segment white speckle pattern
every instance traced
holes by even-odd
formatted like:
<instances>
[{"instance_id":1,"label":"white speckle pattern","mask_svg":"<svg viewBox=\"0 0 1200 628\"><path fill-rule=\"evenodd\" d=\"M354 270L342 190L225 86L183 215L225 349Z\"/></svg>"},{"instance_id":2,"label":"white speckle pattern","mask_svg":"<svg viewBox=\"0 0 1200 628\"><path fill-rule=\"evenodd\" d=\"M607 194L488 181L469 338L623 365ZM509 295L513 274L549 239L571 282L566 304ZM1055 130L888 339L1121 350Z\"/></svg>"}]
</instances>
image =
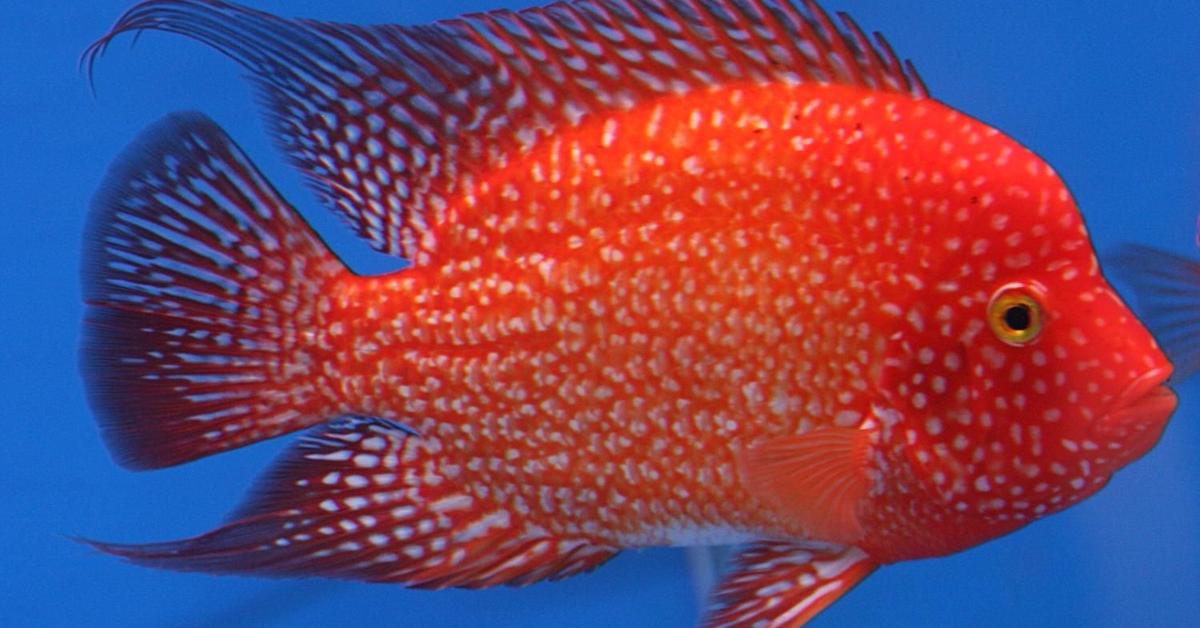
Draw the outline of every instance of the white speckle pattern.
<instances>
[{"instance_id":1,"label":"white speckle pattern","mask_svg":"<svg viewBox=\"0 0 1200 628\"><path fill-rule=\"evenodd\" d=\"M342 415L378 417L335 423L308 436L271 478L289 490L265 494L239 521L151 558L170 565L196 558L212 569L314 573L442 586L519 583L586 570L629 545L772 538L741 558L747 580L728 581L740 598L723 611L741 619L786 602L783 619L799 618L882 562L961 550L1079 501L1152 443L1164 416L1141 385L1166 368L1152 341L1102 280L1073 200L1051 168L1012 140L924 96L886 50L856 65L820 38L816 68L801 48L735 44L747 66L723 63L729 48L685 41L659 72L634 72L637 61L596 72L576 29L557 29L552 10L474 17L404 34L403 63L425 64L430 78L374 72L367 90L353 68L332 76L318 48L295 51L317 74L296 72L270 39L259 41L218 20L187 32L255 63L285 107L276 129L327 197L377 249L411 257L414 267L378 278L342 273L307 230L236 160L198 160L197 178L230 183L209 205L249 191L251 207L227 207L215 232L207 221L175 218L212 241L181 283L203 285L206 328L153 329L181 341L137 356L154 375L205 361L182 349L199 332L203 347L243 348L220 366L253 364L251 386L215 404L204 369L177 377L191 421L218 450ZM796 547L805 530L775 501L744 484L745 455L772 439L804 437L822 430L859 430L870 444L847 468L869 479L869 492L851 508L863 531L853 547ZM154 286L153 272L180 267L139 258L168 230L161 221L110 274L135 265L135 289L109 282L110 306L151 286L163 294L151 314L188 315L189 288ZM999 287L1024 289L1044 311L1044 324L1027 344L1002 342L987 306ZM321 35L371 57L385 39L331 27ZM515 72L512 64L544 49L554 30L553 74ZM457 63L432 65L441 38L474 42ZM159 195L135 194L136 207L192 203L173 185ZM789 564L803 598L789 599L765 571ZM614 18L652 34L670 28L630 8ZM662 18L692 24L718 10L704 3ZM740 76L713 86L698 58ZM243 27L258 14L202 5ZM849 23L834 41L859 50L865 41ZM225 280L231 253L248 276ZM834 73L838 84L812 83L805 72ZM464 79L462 92L449 99L443 78ZM229 545L257 543L242 564ZM143 224L128 219L114 250ZM304 28L299 22L277 21L281 33Z\"/></svg>"}]
</instances>

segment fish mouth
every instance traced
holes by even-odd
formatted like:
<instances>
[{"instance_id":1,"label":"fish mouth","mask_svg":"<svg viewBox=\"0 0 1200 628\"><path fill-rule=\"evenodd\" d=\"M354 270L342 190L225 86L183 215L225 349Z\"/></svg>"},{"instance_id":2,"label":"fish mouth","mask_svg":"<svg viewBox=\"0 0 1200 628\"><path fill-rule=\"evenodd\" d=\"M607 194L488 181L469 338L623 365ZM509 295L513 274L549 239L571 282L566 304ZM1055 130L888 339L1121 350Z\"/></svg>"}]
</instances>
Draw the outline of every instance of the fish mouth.
<instances>
[{"instance_id":1,"label":"fish mouth","mask_svg":"<svg viewBox=\"0 0 1200 628\"><path fill-rule=\"evenodd\" d=\"M1150 431L1157 435L1177 406L1176 394L1164 384L1172 371L1170 366L1152 369L1136 378L1119 393L1106 416L1097 426L1102 435L1113 437L1128 437L1133 431L1138 433Z\"/></svg>"}]
</instances>

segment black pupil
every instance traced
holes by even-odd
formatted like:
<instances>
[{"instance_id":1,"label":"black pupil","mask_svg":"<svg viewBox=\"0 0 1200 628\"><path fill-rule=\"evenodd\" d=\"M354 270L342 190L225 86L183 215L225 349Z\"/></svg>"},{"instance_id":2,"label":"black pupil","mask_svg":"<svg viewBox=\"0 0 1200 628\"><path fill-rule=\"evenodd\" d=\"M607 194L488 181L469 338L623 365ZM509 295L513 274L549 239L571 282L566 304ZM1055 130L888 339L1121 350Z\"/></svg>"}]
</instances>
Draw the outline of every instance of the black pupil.
<instances>
[{"instance_id":1,"label":"black pupil","mask_svg":"<svg viewBox=\"0 0 1200 628\"><path fill-rule=\"evenodd\" d=\"M1015 331L1026 331L1032 324L1030 307L1025 304L1019 304L1008 307L1004 313L1004 323L1011 329Z\"/></svg>"}]
</instances>

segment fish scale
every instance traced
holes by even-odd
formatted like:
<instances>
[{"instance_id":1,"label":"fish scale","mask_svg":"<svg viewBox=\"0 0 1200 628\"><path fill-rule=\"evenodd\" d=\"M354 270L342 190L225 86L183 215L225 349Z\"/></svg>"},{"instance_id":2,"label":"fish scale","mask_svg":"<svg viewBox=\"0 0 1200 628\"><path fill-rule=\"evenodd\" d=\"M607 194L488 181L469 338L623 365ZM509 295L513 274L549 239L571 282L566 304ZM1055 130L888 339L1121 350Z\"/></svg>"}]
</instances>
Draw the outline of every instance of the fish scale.
<instances>
[{"instance_id":1,"label":"fish scale","mask_svg":"<svg viewBox=\"0 0 1200 628\"><path fill-rule=\"evenodd\" d=\"M511 467L540 453L558 472L595 480L599 486L576 480L574 491L597 491L616 469L614 464L607 475L596 473L603 460L578 459L577 452L595 452L580 435L626 432L651 446L649 459L630 462L620 492L624 500L652 485L676 486L685 496L696 492L700 503L737 504L747 501L745 495L706 491L690 475L671 472L692 457L726 450L714 460L696 463L728 481L734 475L731 451L758 438L805 431L829 422L855 428L869 415L851 392L868 388L863 373L879 360L872 337L856 338L858 324L868 316L864 301L852 302L844 287L823 291L815 275L844 276L862 250L850 249L837 262L826 243L842 212L792 216L774 207L785 202L755 196L752 186L723 205L731 214L739 205L757 208L749 217L754 234L687 232L691 224L665 228L678 232L671 238L645 224L606 234L602 227L590 227L583 238L601 259L592 262L556 259L552 250L523 251L524 256L538 255L537 265L525 265L525 277L487 271L492 264L510 262L520 241L479 268L457 262L427 272L436 278L410 299L417 304L433 304L460 287L463 300L443 309L417 309L386 324L400 334L397 343L420 343L421 351L402 352L396 364L386 358L382 367L370 351L361 360L376 380L363 382L343 371L337 378L350 393L344 403L358 412L404 420L432 431L445 424L470 423L472 432L455 438L456 465L479 471L467 484L510 487L501 493L543 505L550 522L539 524L554 530L554 515L572 511L563 533L578 533L576 521L601 520L628 536L655 539L655 528L721 526L791 536L804 534L794 527L776 530L769 512L750 512L742 505L727 513L687 512L681 498L653 493L616 515L571 509L570 499L543 500L541 483ZM537 215L522 218L519 212L548 205L512 191L519 183L499 174L490 195L472 195L471 202L532 231L540 223ZM576 181L575 188L625 196L622 189L606 182L615 179L632 190L640 189L641 179L619 169L588 177L580 169L560 179ZM733 417L763 415L762 388L774 381L791 400L792 411L774 423L757 420L748 426ZM819 121L805 126L792 119L795 135L774 138L785 150L796 151L794 139L827 135L828 110L844 107L835 100L827 107L812 107L804 118ZM629 386L617 392L601 373L603 366L622 364L620 348L626 346L633 362L624 364L634 381L667 378L649 391ZM687 418L676 408L679 398L700 405L691 423L715 444L688 450L655 446L688 437ZM461 327L481 330L476 342L456 343L441 323L473 304L492 318L468 320ZM360 322L361 328L347 334L384 346L392 345L373 318L354 311L336 312L331 319ZM618 412L603 402L616 392L643 408L644 421L608 423ZM890 283L911 288L921 280L909 272L902 280L893 263L881 274L847 281L862 287ZM620 259L603 253L610 244L652 243L634 231L666 243L659 252L638 251ZM384 277L390 288L356 288L353 292L369 300L353 306L365 310L375 295L386 295L389 302L405 298L394 277ZM541 319L543 331L528 311L536 306L533 295L561 310L556 327ZM756 295L789 295L808 315L770 309L770 303L757 303ZM561 154L577 152L566 139L555 157L532 153L506 170L519 173L525 162L562 162ZM691 217L713 210L687 199L661 209L665 219L678 212ZM843 143L826 152L805 142L803 154L813 161L837 163ZM551 435L536 439L511 425L514 415L537 421ZM682 146L705 145L700 129L721 132L724 122L701 125L679 122L694 134ZM495 351L494 347L512 342L515 333L522 347L547 345L548 353ZM615 126L607 122L581 132L601 135L599 141L578 140L578 145L602 145ZM479 390L455 381L455 374L476 372L488 386ZM717 170L719 180L746 180L736 165ZM649 285L631 279L649 268L663 268ZM857 117L872 117L860 94L850 95L864 110L845 107ZM628 164L630 158L598 152L592 160ZM405 287L420 284L424 267L399 280ZM912 246L904 231L893 226L897 249ZM571 198L571 192L533 188L539 196ZM773 147L748 134L760 158ZM795 353L773 347L782 338L799 344ZM542 383L531 391L527 366L533 366ZM686 110L712 109L689 99L678 104ZM451 365L443 356L483 354ZM663 353L664 360L641 367L647 354ZM841 325L805 334L827 320L839 320ZM524 399L550 399L555 403L521 407ZM710 287L704 294L693 296L684 284ZM761 253L766 232L776 259ZM932 135L924 139L940 152L943 139ZM658 110L649 116L683 120L681 116ZM875 288L873 299L889 303L883 290ZM653 320L675 321L661 330L654 329ZM760 288L752 278L779 278ZM455 345L446 355L434 348L444 343ZM654 180L654 188L686 184ZM824 363L813 365L805 356L822 355ZM825 250L828 268L813 261ZM419 330L421 337L404 337L405 329ZM692 382L675 382L675 374L687 374ZM429 398L442 409L429 415ZM716 92L710 96L720 104L728 96ZM655 149L642 144L635 149L642 154ZM715 355L721 359L695 360L697 355ZM862 201L838 199L837 204L854 205ZM630 451L608 451L619 460ZM764 222L773 218L791 218L794 222ZM847 182L845 196L853 195L854 184ZM597 221L579 218L580 228ZM639 344L625 334L643 336ZM630 296L645 294L641 304ZM478 446L485 453L469 457ZM765 113L746 117L770 119ZM360 393L374 391L365 401Z\"/></svg>"},{"instance_id":2,"label":"fish scale","mask_svg":"<svg viewBox=\"0 0 1200 628\"><path fill-rule=\"evenodd\" d=\"M200 536L168 543L93 545L145 565L207 572L329 576L431 587L522 584L589 571L623 548L749 542L718 589L706 622L714 625L797 624L810 619L882 564L963 550L1084 499L1156 441L1176 401L1162 384L1172 368L1101 275L1074 200L1051 167L1015 140L932 99L912 69L842 14L836 23L813 2L582 0L517 12L496 11L420 27L339 25L281 18L213 0L152 0L134 7L84 57L88 65L121 32L148 28L176 32L207 42L247 67L264 93L277 138L323 199L374 247L412 262L398 273L363 278L343 269L219 128L199 114L176 114L147 131L118 162L96 203L90 230L85 374L104 432L127 465L162 466L309 426L226 525Z\"/></svg>"},{"instance_id":3,"label":"fish scale","mask_svg":"<svg viewBox=\"0 0 1200 628\"><path fill-rule=\"evenodd\" d=\"M402 334L410 326L433 336L435 345L454 337L455 314L475 304L481 310L507 312L509 329L519 330L521 347L547 345L549 352L496 353L492 343L508 343L502 324L467 352L485 355L447 365L428 343L412 355L416 362L386 360L383 368L368 354L365 369L380 372L374 384L357 385L344 371L338 378L354 389L372 389L379 404L356 408L367 415L390 416L410 398L439 400L444 409L424 423L431 426L467 422L488 444L472 444L470 435L457 437L454 449L466 456L478 446L493 454L521 452L502 463L503 470L472 479L471 484L526 486L525 502L535 502L541 483L509 467L525 465L557 436L560 454L596 451L579 436L623 432L651 445L651 459L633 461L618 490L627 499L652 485L676 486L673 496L650 495L658 520L639 513L636 501L623 516L598 517L626 534L654 539L655 532L638 528L718 525L763 529L764 512L748 518L737 508L728 513L685 511L683 499L694 494L700 503L737 504L745 497L731 493L732 457L727 450L712 461L691 458L767 435L806 431L831 419L846 427L855 427L866 412L856 408L853 390L866 390L867 355L858 353L872 338L829 343L829 349L804 342L806 328L830 328L806 337L816 339L852 338L866 307L840 287L828 292L811 286L815 274L846 276L850 255L819 264L805 251L828 250L823 237L806 236L801 222L765 222L766 217L789 218L776 198L741 193L728 204L758 207L747 227L733 232L689 232L690 225L665 228L676 232L658 252L637 249L662 237L664 230L625 226L610 234L594 227L589 245L601 255L591 263L557 259L553 251L528 253L553 270L516 263L525 276L489 274L487 264L469 277L484 276L478 291L460 289L461 298L443 312L419 310L387 324ZM505 216L545 204L503 191L510 182L499 180L492 198L474 198ZM461 287L457 263L429 272L438 278L415 302L433 302ZM560 463L601 484L584 484L575 490L599 490L614 479L616 464L605 475L594 472L604 461L576 461L577 455ZM720 492L671 471L682 464L717 470ZM524 312L536 305L530 294L562 311L555 326ZM734 418L767 414L767 387L786 409L749 427ZM530 438L524 431L505 425L513 414L536 422L550 437ZM339 312L332 318L362 322L358 337L381 338L387 333L373 331L371 317ZM701 436L719 447L667 448L664 443ZM664 214L712 211L689 200L662 208ZM636 191L640 181L617 169L602 175ZM381 294L395 300L396 288L354 290L367 299ZM813 364L802 355L842 356L846 363ZM478 369L486 390L455 380ZM797 351L764 351L784 339L801 344ZM534 153L508 168L518 172L526 161L560 161ZM604 374L605 367L624 369L623 386ZM581 176L575 188L609 190ZM633 424L624 419L616 403L634 407ZM626 257L603 253L612 245L633 251ZM486 368L487 354L503 356L496 370ZM420 410L405 407L407 421L419 421ZM600 449L619 461L631 452ZM625 159L601 153L595 159L621 163ZM537 217L517 217L516 224L533 225ZM681 108L705 108L693 100L678 103ZM809 316L797 315L794 305L808 305ZM461 356L465 349L456 343L447 356ZM553 404L521 404L528 399L554 400ZM543 515L553 517L560 508L553 502ZM599 124L601 134L612 134L612 123ZM556 196L556 190L536 190L539 196ZM651 116L679 119L668 110ZM734 167L721 179L737 180ZM812 109L809 116L820 119L823 109ZM789 295L780 308L774 295ZM494 408L488 413L470 412L470 408ZM475 319L466 326L489 329ZM613 184L614 196L629 194ZM593 519L581 513L567 521ZM410 386L427 378L424 388ZM399 344L416 340L401 336Z\"/></svg>"}]
</instances>

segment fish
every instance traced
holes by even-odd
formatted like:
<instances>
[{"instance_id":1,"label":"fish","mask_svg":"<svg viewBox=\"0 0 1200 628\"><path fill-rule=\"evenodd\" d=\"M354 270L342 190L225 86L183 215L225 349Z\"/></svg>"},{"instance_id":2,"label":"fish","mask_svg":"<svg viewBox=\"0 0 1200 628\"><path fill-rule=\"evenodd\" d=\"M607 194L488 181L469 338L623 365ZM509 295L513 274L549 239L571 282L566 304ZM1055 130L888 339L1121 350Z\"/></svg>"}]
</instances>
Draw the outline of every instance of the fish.
<instances>
[{"instance_id":1,"label":"fish","mask_svg":"<svg viewBox=\"0 0 1200 628\"><path fill-rule=\"evenodd\" d=\"M101 435L118 463L133 470L167 467L304 429L224 525L189 539L138 544L89 541L98 550L150 567L221 574L339 578L429 588L522 585L589 572L626 548L740 544L701 621L710 626L801 625L885 564L960 552L1081 502L1156 444L1176 405L1169 359L1105 278L1073 196L1051 166L1014 138L933 98L911 62L902 62L883 37L808 0L576 0L516 11L496 10L423 25L354 25L285 18L216 0L149 0L131 8L80 60L88 71L116 36L155 29L201 41L241 64L259 90L275 139L319 196L371 247L410 264L394 273L358 274L341 262L224 131L200 112L173 113L148 128L117 158L95 196L84 239L82 373Z\"/></svg>"}]
</instances>

